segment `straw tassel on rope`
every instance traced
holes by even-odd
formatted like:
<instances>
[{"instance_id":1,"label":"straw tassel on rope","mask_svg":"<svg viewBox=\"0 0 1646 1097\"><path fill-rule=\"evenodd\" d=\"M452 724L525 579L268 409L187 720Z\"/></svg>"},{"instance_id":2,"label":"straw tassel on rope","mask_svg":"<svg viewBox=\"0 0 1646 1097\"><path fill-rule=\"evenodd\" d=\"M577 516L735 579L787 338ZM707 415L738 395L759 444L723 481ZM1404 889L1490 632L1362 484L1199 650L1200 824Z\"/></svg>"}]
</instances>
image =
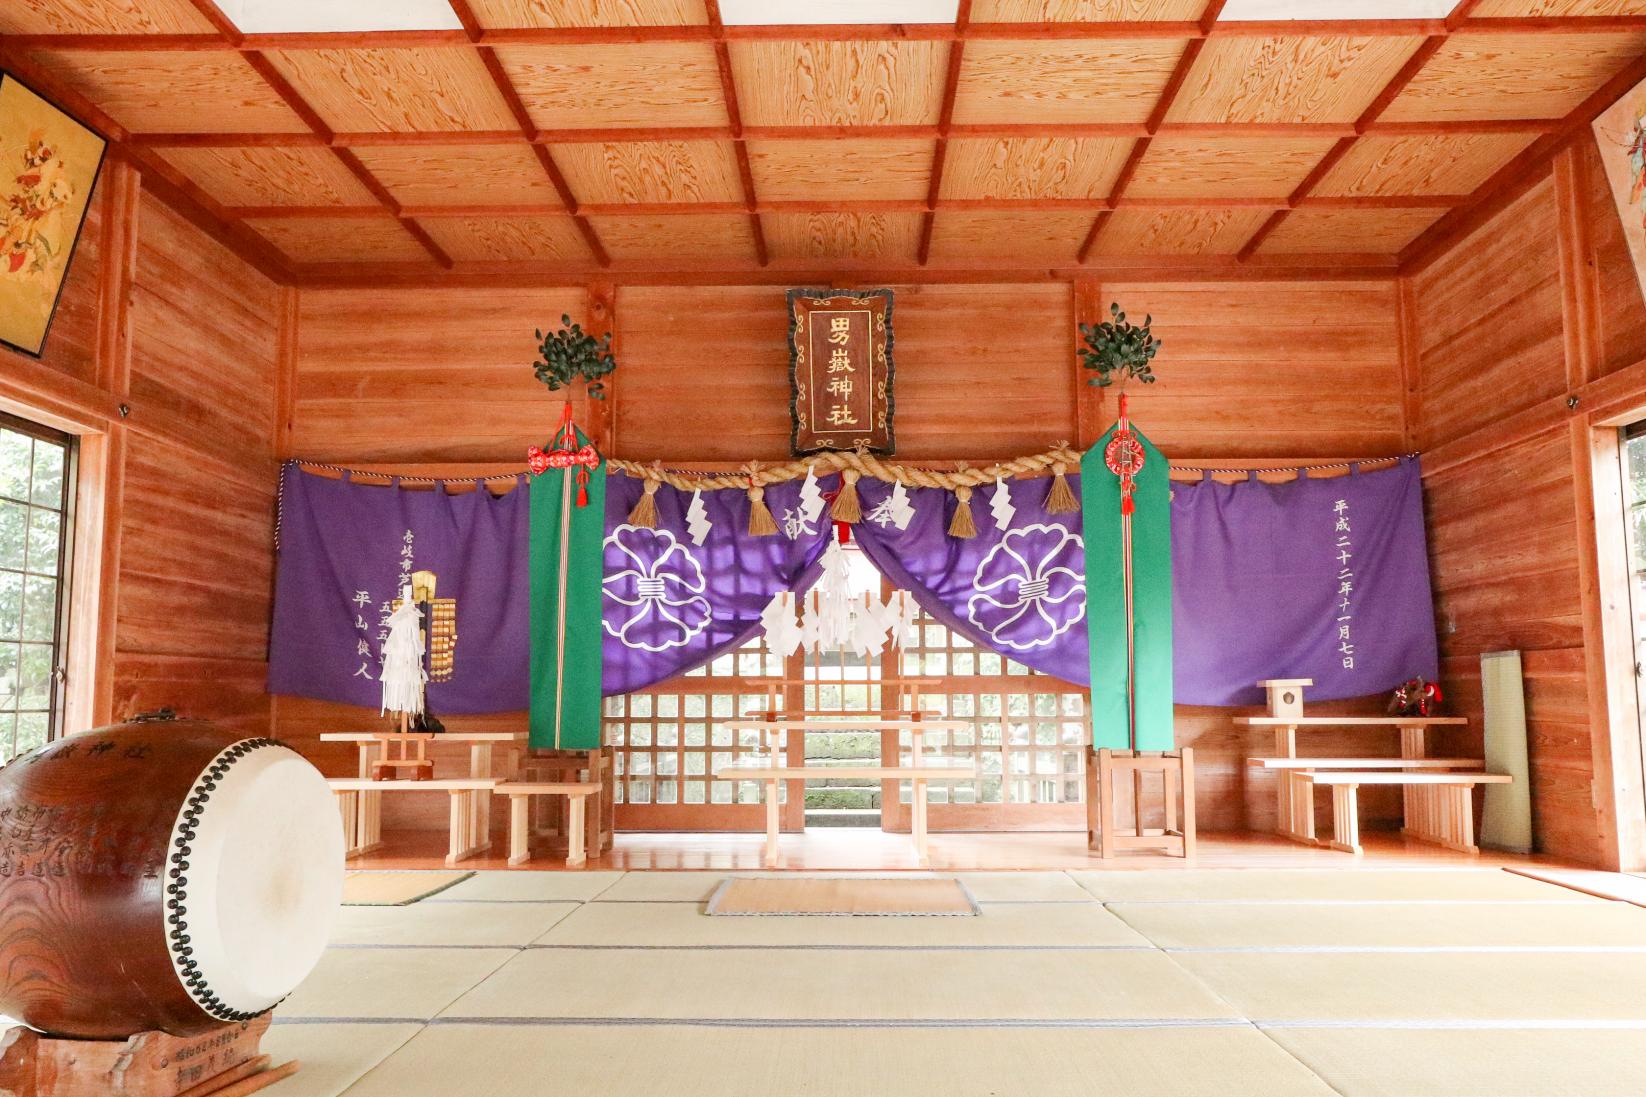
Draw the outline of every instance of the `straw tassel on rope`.
<instances>
[{"instance_id":1,"label":"straw tassel on rope","mask_svg":"<svg viewBox=\"0 0 1646 1097\"><path fill-rule=\"evenodd\" d=\"M1072 513L1079 510L1079 503L1066 479L1067 466L1061 461L1052 465L1054 475L1052 484L1047 496L1045 508L1049 514Z\"/></svg>"},{"instance_id":2,"label":"straw tassel on rope","mask_svg":"<svg viewBox=\"0 0 1646 1097\"><path fill-rule=\"evenodd\" d=\"M657 522L656 504L654 498L660 486L660 481L648 478L644 481L642 494L627 518L627 523L631 526L643 528L656 528Z\"/></svg>"},{"instance_id":3,"label":"straw tassel on rope","mask_svg":"<svg viewBox=\"0 0 1646 1097\"><path fill-rule=\"evenodd\" d=\"M971 539L976 537L977 532L970 505L972 487L962 486L955 490L957 506L948 530L949 535L958 539Z\"/></svg>"},{"instance_id":4,"label":"straw tassel on rope","mask_svg":"<svg viewBox=\"0 0 1646 1097\"><path fill-rule=\"evenodd\" d=\"M842 484L831 508L831 518L837 522L852 524L860 522L862 515L856 487L860 475L855 469L847 469L841 473Z\"/></svg>"},{"instance_id":5,"label":"straw tassel on rope","mask_svg":"<svg viewBox=\"0 0 1646 1097\"><path fill-rule=\"evenodd\" d=\"M757 483L758 464L752 462L748 467L748 495L750 502L750 512L747 532L752 536L769 536L778 533L778 528L769 508L764 501L764 488Z\"/></svg>"}]
</instances>

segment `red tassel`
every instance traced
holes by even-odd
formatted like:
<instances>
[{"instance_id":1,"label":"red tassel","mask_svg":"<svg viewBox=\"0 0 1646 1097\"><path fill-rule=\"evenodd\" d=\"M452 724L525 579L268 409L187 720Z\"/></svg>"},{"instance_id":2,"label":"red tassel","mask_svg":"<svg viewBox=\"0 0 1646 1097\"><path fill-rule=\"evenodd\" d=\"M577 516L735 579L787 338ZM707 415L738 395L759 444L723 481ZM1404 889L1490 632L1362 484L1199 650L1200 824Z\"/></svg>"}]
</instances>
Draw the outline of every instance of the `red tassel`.
<instances>
[{"instance_id":1,"label":"red tassel","mask_svg":"<svg viewBox=\"0 0 1646 1097\"><path fill-rule=\"evenodd\" d=\"M579 466L576 475L577 490L576 501L576 506L582 508L588 505L587 487L589 474L587 466Z\"/></svg>"}]
</instances>

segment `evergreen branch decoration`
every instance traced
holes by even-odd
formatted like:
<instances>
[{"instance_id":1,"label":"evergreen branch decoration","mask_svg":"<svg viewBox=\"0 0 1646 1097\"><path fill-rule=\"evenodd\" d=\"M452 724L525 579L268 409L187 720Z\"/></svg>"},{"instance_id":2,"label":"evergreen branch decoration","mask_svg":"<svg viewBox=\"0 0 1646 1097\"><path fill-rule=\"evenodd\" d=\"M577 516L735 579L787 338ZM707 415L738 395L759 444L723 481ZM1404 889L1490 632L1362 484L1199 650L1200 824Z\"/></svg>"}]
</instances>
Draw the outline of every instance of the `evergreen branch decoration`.
<instances>
[{"instance_id":1,"label":"evergreen branch decoration","mask_svg":"<svg viewBox=\"0 0 1646 1097\"><path fill-rule=\"evenodd\" d=\"M552 391L569 386L580 377L586 382L589 397L605 400L603 378L615 371L617 365L611 350L612 333L608 332L597 338L583 331L580 325L572 323L569 316L563 314L561 329L546 335L539 329L533 333L540 342L539 359L533 364L534 376Z\"/></svg>"},{"instance_id":2,"label":"evergreen branch decoration","mask_svg":"<svg viewBox=\"0 0 1646 1097\"><path fill-rule=\"evenodd\" d=\"M1080 325L1079 329L1086 345L1079 352L1083 367L1097 373L1087 383L1099 387L1108 387L1119 378L1122 382L1133 377L1145 385L1156 382L1151 363L1163 343L1151 337L1152 316L1147 316L1140 327L1129 322L1117 303L1112 303L1110 311L1111 320L1094 325Z\"/></svg>"}]
</instances>

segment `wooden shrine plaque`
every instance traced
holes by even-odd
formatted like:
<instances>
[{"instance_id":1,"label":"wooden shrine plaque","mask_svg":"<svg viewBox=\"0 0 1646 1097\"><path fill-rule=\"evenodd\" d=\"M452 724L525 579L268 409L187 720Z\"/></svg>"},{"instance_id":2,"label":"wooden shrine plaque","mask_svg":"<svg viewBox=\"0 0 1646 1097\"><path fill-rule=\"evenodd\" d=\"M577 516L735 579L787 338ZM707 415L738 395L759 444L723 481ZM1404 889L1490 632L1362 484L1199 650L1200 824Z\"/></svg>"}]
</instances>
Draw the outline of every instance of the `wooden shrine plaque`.
<instances>
[{"instance_id":1,"label":"wooden shrine plaque","mask_svg":"<svg viewBox=\"0 0 1646 1097\"><path fill-rule=\"evenodd\" d=\"M787 292L790 315L792 453L797 456L828 450L862 449L879 454L895 453L893 426L892 291L796 290Z\"/></svg>"}]
</instances>

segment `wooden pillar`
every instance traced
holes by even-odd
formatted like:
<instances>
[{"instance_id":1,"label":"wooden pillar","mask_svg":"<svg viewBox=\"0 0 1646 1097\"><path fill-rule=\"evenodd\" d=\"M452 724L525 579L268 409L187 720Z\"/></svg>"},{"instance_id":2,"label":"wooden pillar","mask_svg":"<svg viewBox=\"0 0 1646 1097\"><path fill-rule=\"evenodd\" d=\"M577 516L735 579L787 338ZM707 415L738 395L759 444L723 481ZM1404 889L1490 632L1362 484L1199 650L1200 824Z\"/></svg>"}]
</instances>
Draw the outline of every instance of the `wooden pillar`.
<instances>
[{"instance_id":1,"label":"wooden pillar","mask_svg":"<svg viewBox=\"0 0 1646 1097\"><path fill-rule=\"evenodd\" d=\"M103 215L96 351L96 383L116 402L119 418L110 422L104 435L82 439L80 472L86 481L77 501L89 504L89 510L77 510L77 532L92 550L76 561L86 567L71 593L82 598L73 616L92 636L88 659L77 662L77 671L92 678L79 689L69 682L68 697L79 696L79 704L69 703L65 730L81 730L113 721L114 713L114 671L118 590L123 522L124 476L128 429L123 420L129 412L132 348L132 288L135 281L141 188L140 174L129 162L116 158L104 176Z\"/></svg>"},{"instance_id":2,"label":"wooden pillar","mask_svg":"<svg viewBox=\"0 0 1646 1097\"><path fill-rule=\"evenodd\" d=\"M292 286L281 286L278 291L278 317L273 438L273 453L278 460L294 456L292 440L298 384L299 326L299 290Z\"/></svg>"},{"instance_id":3,"label":"wooden pillar","mask_svg":"<svg viewBox=\"0 0 1646 1097\"><path fill-rule=\"evenodd\" d=\"M587 399L583 415L579 417L585 431L598 449L605 454L615 453L617 445L616 403L618 398L618 373L614 372L603 380L604 399ZM585 330L597 338L609 331L613 335L612 352L621 364L621 335L617 324L615 283L597 280L587 285Z\"/></svg>"},{"instance_id":4,"label":"wooden pillar","mask_svg":"<svg viewBox=\"0 0 1646 1097\"><path fill-rule=\"evenodd\" d=\"M1079 329L1081 325L1099 323L1105 314L1101 285L1094 280L1082 279L1073 283L1075 329L1072 334L1073 344L1070 365L1075 406L1075 435L1072 447L1082 452L1098 440L1109 423L1104 390L1088 384L1093 374L1081 366L1079 352L1083 344Z\"/></svg>"},{"instance_id":5,"label":"wooden pillar","mask_svg":"<svg viewBox=\"0 0 1646 1097\"><path fill-rule=\"evenodd\" d=\"M1570 143L1554 159L1554 175L1565 360L1568 390L1576 391L1599 375L1602 359L1600 320L1598 265L1586 205L1589 189L1585 142Z\"/></svg>"},{"instance_id":6,"label":"wooden pillar","mask_svg":"<svg viewBox=\"0 0 1646 1097\"><path fill-rule=\"evenodd\" d=\"M1418 319L1412 280L1408 275L1396 278L1396 299L1397 331L1402 392L1402 447L1407 453L1420 448L1421 402L1421 348L1418 336Z\"/></svg>"},{"instance_id":7,"label":"wooden pillar","mask_svg":"<svg viewBox=\"0 0 1646 1097\"><path fill-rule=\"evenodd\" d=\"M1591 797L1600 843L1598 860L1609 869L1646 867L1646 820L1642 816L1643 781L1638 703L1631 669L1636 661L1626 604L1630 582L1623 559L1623 490L1617 433L1613 425L1596 423L1580 404L1568 427L1572 469L1592 772ZM1605 362L1600 317L1598 262L1588 212L1590 181L1587 144L1575 141L1556 155L1553 166L1565 368L1568 392L1573 396L1599 377Z\"/></svg>"}]
</instances>

